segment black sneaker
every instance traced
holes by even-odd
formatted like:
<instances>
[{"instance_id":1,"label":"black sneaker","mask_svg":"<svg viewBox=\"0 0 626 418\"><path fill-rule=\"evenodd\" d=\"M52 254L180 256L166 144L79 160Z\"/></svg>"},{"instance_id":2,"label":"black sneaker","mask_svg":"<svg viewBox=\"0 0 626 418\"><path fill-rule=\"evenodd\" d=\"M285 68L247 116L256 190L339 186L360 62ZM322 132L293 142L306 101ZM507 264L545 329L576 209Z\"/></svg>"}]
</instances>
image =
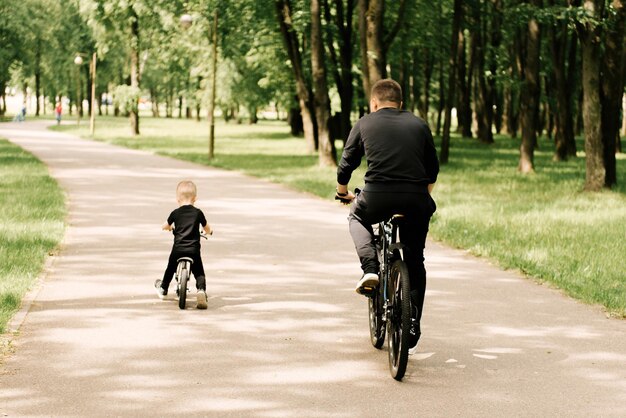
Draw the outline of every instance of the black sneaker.
<instances>
[{"instance_id":1,"label":"black sneaker","mask_svg":"<svg viewBox=\"0 0 626 418\"><path fill-rule=\"evenodd\" d=\"M411 324L409 332L409 348L411 355L415 350L418 342L420 338L421 334L420 324L417 318L417 309L412 307L413 313L411 320Z\"/></svg>"},{"instance_id":2,"label":"black sneaker","mask_svg":"<svg viewBox=\"0 0 626 418\"><path fill-rule=\"evenodd\" d=\"M165 296L167 296L167 290L162 288L162 280L156 280L154 284L154 286L157 292L158 297L161 299L165 299Z\"/></svg>"}]
</instances>

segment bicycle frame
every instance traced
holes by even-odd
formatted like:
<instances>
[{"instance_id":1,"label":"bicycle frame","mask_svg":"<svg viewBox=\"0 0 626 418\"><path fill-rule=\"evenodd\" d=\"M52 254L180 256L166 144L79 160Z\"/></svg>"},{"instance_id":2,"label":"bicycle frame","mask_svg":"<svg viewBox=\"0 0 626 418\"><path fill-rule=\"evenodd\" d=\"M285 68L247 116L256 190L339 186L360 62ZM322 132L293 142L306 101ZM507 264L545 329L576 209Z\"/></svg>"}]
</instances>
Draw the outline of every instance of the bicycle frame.
<instances>
[{"instance_id":1,"label":"bicycle frame","mask_svg":"<svg viewBox=\"0 0 626 418\"><path fill-rule=\"evenodd\" d=\"M387 322L391 313L388 304L389 303L388 286L391 261L395 258L403 259L403 255L402 250L404 245L398 242L398 219L401 219L399 215L396 215L388 220L379 223L378 227L380 243L381 247L378 254L381 256L380 262L381 282L379 288L383 293L383 302L384 300L383 310L385 314L383 317L383 326Z\"/></svg>"}]
</instances>

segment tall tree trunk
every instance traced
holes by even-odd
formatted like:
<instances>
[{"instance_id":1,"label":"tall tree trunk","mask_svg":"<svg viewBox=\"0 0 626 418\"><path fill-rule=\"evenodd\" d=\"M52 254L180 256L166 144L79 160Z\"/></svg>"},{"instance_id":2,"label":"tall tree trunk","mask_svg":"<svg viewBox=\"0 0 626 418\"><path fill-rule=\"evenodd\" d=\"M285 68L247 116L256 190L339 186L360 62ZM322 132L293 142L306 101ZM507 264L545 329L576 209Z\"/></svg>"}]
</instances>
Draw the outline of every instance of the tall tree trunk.
<instances>
[{"instance_id":1,"label":"tall tree trunk","mask_svg":"<svg viewBox=\"0 0 626 418\"><path fill-rule=\"evenodd\" d=\"M341 102L340 124L339 135L345 142L351 129L351 114L352 110L354 93L352 68L353 60L353 28L354 0L348 0L344 9L344 0L334 0L335 12L333 16L328 0L323 0L325 18L327 22L334 22L339 34L337 41L340 53L338 55L335 48L335 43L330 30L328 31L327 44L331 59L334 65L333 75L337 86ZM330 25L326 26L330 29Z\"/></svg>"},{"instance_id":2,"label":"tall tree trunk","mask_svg":"<svg viewBox=\"0 0 626 418\"><path fill-rule=\"evenodd\" d=\"M600 60L601 52L601 30L599 26L589 21L578 25L582 51L583 118L585 139L586 169L585 190L592 191L600 191L605 184L606 174L604 163L604 154L602 136L602 109L600 93L601 88L600 77L601 64ZM604 5L604 0L585 0L582 5L588 14L599 21L603 15Z\"/></svg>"},{"instance_id":3,"label":"tall tree trunk","mask_svg":"<svg viewBox=\"0 0 626 418\"><path fill-rule=\"evenodd\" d=\"M604 186L611 187L617 184L617 171L615 154L617 146L617 140L620 134L620 119L621 103L624 92L624 56L626 51L625 32L626 10L626 0L612 0L613 14L607 19L610 23L606 25L604 39L604 57L602 61L602 79L601 83L602 91L601 99L602 105L602 133L604 162L606 173Z\"/></svg>"},{"instance_id":4,"label":"tall tree trunk","mask_svg":"<svg viewBox=\"0 0 626 418\"><path fill-rule=\"evenodd\" d=\"M419 116L426 121L429 121L430 98L430 89L433 71L434 71L434 55L429 47L424 47L422 51L424 59L423 72L422 94L419 103Z\"/></svg>"},{"instance_id":5,"label":"tall tree trunk","mask_svg":"<svg viewBox=\"0 0 626 418\"><path fill-rule=\"evenodd\" d=\"M329 133L330 111L330 101L328 92L326 72L324 60L324 49L322 35L322 30L320 0L311 0L311 60L314 91L314 105L316 117L318 124L318 145L319 165L325 167L337 167L336 157Z\"/></svg>"},{"instance_id":6,"label":"tall tree trunk","mask_svg":"<svg viewBox=\"0 0 626 418\"><path fill-rule=\"evenodd\" d=\"M87 93L86 98L87 96L87 105L88 103L87 109L88 107L87 115L88 119L91 114L92 110L92 103L91 86L92 82L91 63L87 64L89 65L84 65L85 76L85 89Z\"/></svg>"},{"instance_id":7,"label":"tall tree trunk","mask_svg":"<svg viewBox=\"0 0 626 418\"><path fill-rule=\"evenodd\" d=\"M452 106L454 105L456 76L457 70L457 63L460 23L463 10L463 0L454 0L454 14L452 26L452 39L449 58L449 64L448 89L445 107L445 114L440 155L439 159L442 164L447 164L449 160L450 134L452 113Z\"/></svg>"},{"instance_id":8,"label":"tall tree trunk","mask_svg":"<svg viewBox=\"0 0 626 418\"><path fill-rule=\"evenodd\" d=\"M151 88L150 91L152 107L152 114L154 118L158 118L159 116L159 112L158 101L157 92L155 88Z\"/></svg>"},{"instance_id":9,"label":"tall tree trunk","mask_svg":"<svg viewBox=\"0 0 626 418\"><path fill-rule=\"evenodd\" d=\"M568 84L567 71L566 67L568 52L569 38L567 22L560 22L549 29L552 63L552 74L554 82L554 89L556 109L554 113L555 119L555 133L554 137L555 145L554 161L566 161L569 155L568 150L568 144L574 138L573 125L573 120L571 110L571 102L569 93L572 87ZM551 0L551 5L555 6L555 0ZM571 139L567 137L571 135Z\"/></svg>"},{"instance_id":10,"label":"tall tree trunk","mask_svg":"<svg viewBox=\"0 0 626 418\"><path fill-rule=\"evenodd\" d=\"M305 77L302 56L300 50L298 36L293 26L291 0L276 0L275 3L277 16L279 21L281 32L292 67L303 125L306 146L309 153L313 153L316 149L316 136L314 115L311 111L311 102L312 98Z\"/></svg>"},{"instance_id":11,"label":"tall tree trunk","mask_svg":"<svg viewBox=\"0 0 626 418\"><path fill-rule=\"evenodd\" d=\"M420 69L418 55L418 48L414 47L411 53L411 94L412 98L410 111L414 113L419 109L420 95L420 76L419 78Z\"/></svg>"},{"instance_id":12,"label":"tall tree trunk","mask_svg":"<svg viewBox=\"0 0 626 418\"><path fill-rule=\"evenodd\" d=\"M523 173L529 173L534 172L534 151L537 140L537 124L539 104L540 86L539 74L540 62L540 54L541 44L540 40L541 30L538 20L533 16L528 23L526 35L523 77L520 105L522 140L520 150L519 171ZM542 0L532 0L531 4L538 8L542 6Z\"/></svg>"},{"instance_id":13,"label":"tall tree trunk","mask_svg":"<svg viewBox=\"0 0 626 418\"><path fill-rule=\"evenodd\" d=\"M570 122L567 127L565 136L567 157L576 157L577 147L575 137L575 123L573 105L575 100L578 98L580 89L580 84L578 80L578 73L579 67L577 63L577 54L578 38L574 32L570 37L567 78L567 84L570 88L569 100L567 102L568 109L566 113L570 115Z\"/></svg>"},{"instance_id":14,"label":"tall tree trunk","mask_svg":"<svg viewBox=\"0 0 626 418\"><path fill-rule=\"evenodd\" d=\"M458 101L457 112L458 130L464 138L472 138L472 120L471 97L467 75L467 65L466 42L463 24L464 16L461 17L458 36L459 40L457 49L458 53L457 60L457 67L458 72L457 77Z\"/></svg>"},{"instance_id":15,"label":"tall tree trunk","mask_svg":"<svg viewBox=\"0 0 626 418\"><path fill-rule=\"evenodd\" d=\"M384 0L359 0L359 24L360 42L362 53L362 73L364 93L368 102L370 98L371 88L374 83L382 78L385 69L382 32L383 28L383 6Z\"/></svg>"},{"instance_id":16,"label":"tall tree trunk","mask_svg":"<svg viewBox=\"0 0 626 418\"><path fill-rule=\"evenodd\" d=\"M491 0L493 10L491 22L490 39L490 46L488 55L489 76L487 80L487 87L490 99L490 129L495 122L496 128L496 132L500 133L501 123L501 117L495 113L494 108L499 110L501 115L501 101L496 82L496 76L498 72L497 52L493 52L499 50L502 42L502 31L503 9L502 0ZM492 142L493 140L493 134L490 134Z\"/></svg>"},{"instance_id":17,"label":"tall tree trunk","mask_svg":"<svg viewBox=\"0 0 626 418\"><path fill-rule=\"evenodd\" d=\"M130 53L130 70L131 86L139 91L140 85L139 58L139 17L131 4L129 10L131 17L131 30ZM131 108L130 117L131 130L133 135L140 135L139 125L138 98Z\"/></svg>"},{"instance_id":18,"label":"tall tree trunk","mask_svg":"<svg viewBox=\"0 0 626 418\"><path fill-rule=\"evenodd\" d=\"M486 14L481 3L474 8L474 22L476 27L472 35L472 42L475 46L476 56L476 70L475 75L477 83L475 102L477 121L477 136L482 143L490 144L494 142L492 132L493 106L491 98L491 93L485 76L486 62L486 24L483 18Z\"/></svg>"},{"instance_id":19,"label":"tall tree trunk","mask_svg":"<svg viewBox=\"0 0 626 418\"><path fill-rule=\"evenodd\" d=\"M441 54L439 61L439 101L437 110L436 127L436 136L440 136L442 127L442 118L443 118L446 106L445 78L444 75L444 64L445 60Z\"/></svg>"},{"instance_id":20,"label":"tall tree trunk","mask_svg":"<svg viewBox=\"0 0 626 418\"><path fill-rule=\"evenodd\" d=\"M359 0L359 27L362 63L362 70L363 86L366 97L369 103L370 90L373 84L377 81L387 76L386 71L386 54L389 50L402 25L407 4L407 0L397 0L399 3L399 10L398 17L388 33L384 35L384 12L385 0Z\"/></svg>"}]
</instances>

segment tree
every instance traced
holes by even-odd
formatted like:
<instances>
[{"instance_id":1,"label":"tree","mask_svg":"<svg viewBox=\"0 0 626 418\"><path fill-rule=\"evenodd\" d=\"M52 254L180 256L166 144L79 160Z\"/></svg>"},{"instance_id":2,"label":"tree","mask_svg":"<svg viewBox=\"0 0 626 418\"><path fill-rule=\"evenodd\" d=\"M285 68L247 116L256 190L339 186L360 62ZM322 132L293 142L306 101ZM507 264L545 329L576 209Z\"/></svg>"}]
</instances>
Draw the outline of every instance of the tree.
<instances>
[{"instance_id":1,"label":"tree","mask_svg":"<svg viewBox=\"0 0 626 418\"><path fill-rule=\"evenodd\" d=\"M327 28L327 45L333 68L332 73L338 90L341 101L340 126L339 136L346 140L351 129L351 121L350 117L352 112L354 91L352 67L353 63L354 41L354 36L353 19L355 4L355 0L333 0L334 12L332 11L328 0L323 0L324 12ZM340 49L338 54L335 45L335 41Z\"/></svg>"},{"instance_id":2,"label":"tree","mask_svg":"<svg viewBox=\"0 0 626 418\"><path fill-rule=\"evenodd\" d=\"M398 10L395 21L389 30L385 32L385 14L386 0L359 0L359 23L361 58L361 66L363 89L368 102L371 88L375 82L387 76L386 68L387 60L387 53L401 28L405 14L407 0L397 0Z\"/></svg>"},{"instance_id":3,"label":"tree","mask_svg":"<svg viewBox=\"0 0 626 418\"><path fill-rule=\"evenodd\" d=\"M567 19L559 19L557 14L548 29L552 74L554 80L555 100L556 111L554 115L555 119L555 149L554 160L562 161L576 155L576 148L574 134L574 127L571 91L573 91L576 63L577 38L570 32ZM558 6L556 0L551 0L549 4L553 7Z\"/></svg>"},{"instance_id":4,"label":"tree","mask_svg":"<svg viewBox=\"0 0 626 418\"><path fill-rule=\"evenodd\" d=\"M604 153L602 137L602 114L600 74L601 66L601 23L604 12L605 4L604 0L585 0L582 7L583 15L577 22L577 27L581 43L582 53L583 114L585 139L586 169L585 190L592 191L597 191L604 187L606 179L606 171L604 163Z\"/></svg>"},{"instance_id":5,"label":"tree","mask_svg":"<svg viewBox=\"0 0 626 418\"><path fill-rule=\"evenodd\" d=\"M329 133L330 111L330 101L328 90L326 72L324 58L324 50L322 34L322 26L320 0L311 0L311 59L314 90L314 105L317 122L319 166L335 167L337 166L335 151Z\"/></svg>"},{"instance_id":6,"label":"tree","mask_svg":"<svg viewBox=\"0 0 626 418\"><path fill-rule=\"evenodd\" d=\"M620 108L624 91L626 55L626 0L613 0L610 7L611 12L606 19L606 29L604 39L604 45L602 65L601 98L603 157L606 173L604 186L609 188L617 184L616 160L615 156L619 136L620 124Z\"/></svg>"},{"instance_id":7,"label":"tree","mask_svg":"<svg viewBox=\"0 0 626 418\"><path fill-rule=\"evenodd\" d=\"M540 53L541 31L540 24L536 16L538 8L542 7L542 0L532 0L527 3L531 6L528 10L527 28L522 35L522 72L523 78L520 102L522 140L520 148L519 171L525 174L534 172L534 151L537 140L537 122L539 105L540 85L539 77L540 63Z\"/></svg>"},{"instance_id":8,"label":"tree","mask_svg":"<svg viewBox=\"0 0 626 418\"><path fill-rule=\"evenodd\" d=\"M457 67L459 36L460 23L462 18L463 8L463 2L460 0L454 0L452 31L452 38L449 57L448 90L445 106L445 114L440 154L439 159L442 164L447 164L449 159L450 135L451 125L452 109L455 97L455 90Z\"/></svg>"},{"instance_id":9,"label":"tree","mask_svg":"<svg viewBox=\"0 0 626 418\"><path fill-rule=\"evenodd\" d=\"M302 117L305 139L308 152L313 153L316 149L316 122L312 110L312 93L305 76L303 60L298 35L293 23L291 0L275 0L275 8L281 31L284 43L291 65L296 85L299 106Z\"/></svg>"}]
</instances>

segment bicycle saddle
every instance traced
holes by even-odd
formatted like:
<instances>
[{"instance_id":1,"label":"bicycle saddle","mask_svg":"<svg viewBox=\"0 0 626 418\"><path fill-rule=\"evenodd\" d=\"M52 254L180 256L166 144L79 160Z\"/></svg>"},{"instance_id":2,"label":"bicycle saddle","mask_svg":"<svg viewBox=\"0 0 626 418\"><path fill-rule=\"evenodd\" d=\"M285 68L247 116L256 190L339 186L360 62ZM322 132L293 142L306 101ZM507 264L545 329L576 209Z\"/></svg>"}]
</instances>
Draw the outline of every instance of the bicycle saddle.
<instances>
[{"instance_id":1,"label":"bicycle saddle","mask_svg":"<svg viewBox=\"0 0 626 418\"><path fill-rule=\"evenodd\" d=\"M189 257L181 257L177 259L177 262L186 261L190 261L188 262L193 263L193 259Z\"/></svg>"}]
</instances>

